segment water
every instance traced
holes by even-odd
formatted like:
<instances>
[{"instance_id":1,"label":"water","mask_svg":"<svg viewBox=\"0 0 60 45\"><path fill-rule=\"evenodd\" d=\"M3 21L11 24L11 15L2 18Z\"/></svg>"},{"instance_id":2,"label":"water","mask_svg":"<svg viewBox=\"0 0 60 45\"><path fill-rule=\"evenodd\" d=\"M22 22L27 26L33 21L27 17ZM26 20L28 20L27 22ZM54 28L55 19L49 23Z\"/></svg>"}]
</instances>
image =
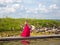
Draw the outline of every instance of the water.
<instances>
[{"instance_id":1,"label":"water","mask_svg":"<svg viewBox=\"0 0 60 45\"><path fill-rule=\"evenodd\" d=\"M0 45L60 45L60 38L54 38L52 39L39 39L27 40L21 40L9 41L5 41L1 42L0 40Z\"/></svg>"}]
</instances>

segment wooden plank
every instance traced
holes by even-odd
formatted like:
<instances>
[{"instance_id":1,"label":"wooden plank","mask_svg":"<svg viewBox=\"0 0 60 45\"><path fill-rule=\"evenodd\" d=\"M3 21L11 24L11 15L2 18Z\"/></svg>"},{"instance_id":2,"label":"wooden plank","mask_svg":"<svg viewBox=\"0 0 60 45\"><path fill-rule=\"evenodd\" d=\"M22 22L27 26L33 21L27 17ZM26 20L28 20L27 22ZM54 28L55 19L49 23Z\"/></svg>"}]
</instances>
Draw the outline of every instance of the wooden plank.
<instances>
[{"instance_id":1,"label":"wooden plank","mask_svg":"<svg viewBox=\"0 0 60 45\"><path fill-rule=\"evenodd\" d=\"M7 41L18 40L27 40L34 39L32 40L36 39L40 39L49 38L60 38L60 35L44 35L40 36L36 36L26 37L2 37L1 36L0 41Z\"/></svg>"}]
</instances>

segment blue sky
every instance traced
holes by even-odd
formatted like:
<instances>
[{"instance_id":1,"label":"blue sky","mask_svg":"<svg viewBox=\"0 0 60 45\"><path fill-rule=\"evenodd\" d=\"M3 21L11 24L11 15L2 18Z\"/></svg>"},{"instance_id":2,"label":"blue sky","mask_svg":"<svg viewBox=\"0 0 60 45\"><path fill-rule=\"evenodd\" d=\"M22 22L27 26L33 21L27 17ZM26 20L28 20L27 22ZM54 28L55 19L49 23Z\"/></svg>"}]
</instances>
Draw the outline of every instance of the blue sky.
<instances>
[{"instance_id":1,"label":"blue sky","mask_svg":"<svg viewBox=\"0 0 60 45\"><path fill-rule=\"evenodd\" d=\"M8 16L6 17L19 18L30 18L43 19L60 19L60 0L0 0L0 18L4 17Z\"/></svg>"}]
</instances>

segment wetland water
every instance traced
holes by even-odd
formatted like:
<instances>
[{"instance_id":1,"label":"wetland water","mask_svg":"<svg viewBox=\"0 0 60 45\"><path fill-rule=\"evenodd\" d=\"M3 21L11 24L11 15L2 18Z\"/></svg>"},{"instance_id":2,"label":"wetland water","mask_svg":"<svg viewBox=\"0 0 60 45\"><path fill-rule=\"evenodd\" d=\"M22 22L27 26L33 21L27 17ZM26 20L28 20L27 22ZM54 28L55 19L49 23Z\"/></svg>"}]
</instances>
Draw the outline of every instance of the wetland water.
<instances>
[{"instance_id":1,"label":"wetland water","mask_svg":"<svg viewBox=\"0 0 60 45\"><path fill-rule=\"evenodd\" d=\"M21 40L9 41L5 41L1 42L0 40L0 45L60 45L60 38L51 38L49 39L39 39L27 40Z\"/></svg>"}]
</instances>

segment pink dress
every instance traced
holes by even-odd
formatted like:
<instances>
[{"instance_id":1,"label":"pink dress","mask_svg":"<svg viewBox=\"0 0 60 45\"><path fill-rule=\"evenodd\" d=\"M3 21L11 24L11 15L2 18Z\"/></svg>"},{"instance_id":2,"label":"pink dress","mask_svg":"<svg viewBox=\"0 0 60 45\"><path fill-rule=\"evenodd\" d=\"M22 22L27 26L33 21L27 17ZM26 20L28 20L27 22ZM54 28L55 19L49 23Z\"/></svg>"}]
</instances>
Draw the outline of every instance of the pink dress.
<instances>
[{"instance_id":1,"label":"pink dress","mask_svg":"<svg viewBox=\"0 0 60 45\"><path fill-rule=\"evenodd\" d=\"M25 24L24 28L21 34L22 37L29 37L30 35L30 29L28 25L29 24Z\"/></svg>"}]
</instances>

